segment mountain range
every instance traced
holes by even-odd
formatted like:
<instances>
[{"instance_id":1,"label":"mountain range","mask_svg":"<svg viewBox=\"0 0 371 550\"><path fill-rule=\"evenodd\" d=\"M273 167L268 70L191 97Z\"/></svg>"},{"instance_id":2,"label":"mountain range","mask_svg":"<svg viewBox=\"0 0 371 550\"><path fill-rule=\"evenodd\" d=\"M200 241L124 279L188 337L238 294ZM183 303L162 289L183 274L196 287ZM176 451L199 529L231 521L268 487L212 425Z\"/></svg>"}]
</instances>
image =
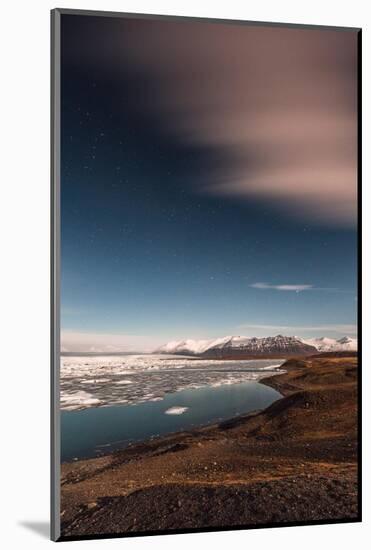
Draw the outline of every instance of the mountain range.
<instances>
[{"instance_id":1,"label":"mountain range","mask_svg":"<svg viewBox=\"0 0 371 550\"><path fill-rule=\"evenodd\" d=\"M323 337L321 338L305 339L294 336L289 336L277 335L277 336L257 338L258 337L230 336L213 340L191 340L171 341L157 349L154 353L164 354L187 355L209 358L230 358L255 357L282 357L313 354L319 352L330 352L353 351L357 351L357 339L346 337L335 339Z\"/></svg>"},{"instance_id":2,"label":"mountain range","mask_svg":"<svg viewBox=\"0 0 371 550\"><path fill-rule=\"evenodd\" d=\"M334 339L325 337L309 339L303 339L303 343L304 342L317 348L318 351L323 352L348 351L357 351L357 339L345 336L339 339Z\"/></svg>"}]
</instances>

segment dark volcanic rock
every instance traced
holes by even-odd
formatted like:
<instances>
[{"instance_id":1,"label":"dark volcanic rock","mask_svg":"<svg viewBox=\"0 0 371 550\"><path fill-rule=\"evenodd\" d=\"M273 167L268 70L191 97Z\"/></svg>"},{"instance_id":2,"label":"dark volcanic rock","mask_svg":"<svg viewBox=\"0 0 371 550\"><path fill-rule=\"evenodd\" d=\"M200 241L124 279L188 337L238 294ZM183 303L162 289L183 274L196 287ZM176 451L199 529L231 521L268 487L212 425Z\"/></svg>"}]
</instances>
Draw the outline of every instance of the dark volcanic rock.
<instances>
[{"instance_id":1,"label":"dark volcanic rock","mask_svg":"<svg viewBox=\"0 0 371 550\"><path fill-rule=\"evenodd\" d=\"M334 479L323 476L312 476L309 481L307 475L301 475L289 479L230 486L221 485L211 486L206 485L188 486L174 484L166 486L157 486L137 491L126 497L101 498L94 507L85 506L74 520L63 525L62 532L65 537L101 533L145 532L155 530L172 530L216 527L247 526L251 525L314 521L349 518L356 519L358 514L356 485L353 481Z\"/></svg>"}]
</instances>

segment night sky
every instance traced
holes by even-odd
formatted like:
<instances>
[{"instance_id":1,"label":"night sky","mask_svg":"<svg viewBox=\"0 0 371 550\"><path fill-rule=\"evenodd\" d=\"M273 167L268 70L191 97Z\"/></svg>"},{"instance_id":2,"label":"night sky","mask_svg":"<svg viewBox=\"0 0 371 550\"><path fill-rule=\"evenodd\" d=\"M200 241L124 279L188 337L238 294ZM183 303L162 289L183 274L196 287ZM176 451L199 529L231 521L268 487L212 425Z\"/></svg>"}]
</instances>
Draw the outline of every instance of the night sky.
<instances>
[{"instance_id":1,"label":"night sky","mask_svg":"<svg viewBox=\"0 0 371 550\"><path fill-rule=\"evenodd\" d=\"M295 334L309 337L354 335L356 331L356 32L348 31L304 30L177 21L162 21L69 15L62 15L62 110L61 223L62 245L62 350L149 350L172 339L217 337L232 334L254 335Z\"/></svg>"}]
</instances>

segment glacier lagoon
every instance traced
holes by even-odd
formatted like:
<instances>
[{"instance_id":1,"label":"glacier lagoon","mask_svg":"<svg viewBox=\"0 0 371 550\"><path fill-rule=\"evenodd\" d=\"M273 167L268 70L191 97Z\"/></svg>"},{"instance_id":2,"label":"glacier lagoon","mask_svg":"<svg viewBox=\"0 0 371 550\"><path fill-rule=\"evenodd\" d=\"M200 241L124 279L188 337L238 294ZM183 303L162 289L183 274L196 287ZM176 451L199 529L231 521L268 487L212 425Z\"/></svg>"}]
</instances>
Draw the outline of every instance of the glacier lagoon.
<instances>
[{"instance_id":1,"label":"glacier lagoon","mask_svg":"<svg viewBox=\"0 0 371 550\"><path fill-rule=\"evenodd\" d=\"M92 457L125 447L132 443L183 430L192 429L266 407L280 397L279 393L270 387L257 383L261 378L282 372L279 362L272 360L202 360L189 357L128 354L104 355L85 355L63 356L61 363L61 460L66 461L86 457Z\"/></svg>"},{"instance_id":2,"label":"glacier lagoon","mask_svg":"<svg viewBox=\"0 0 371 550\"><path fill-rule=\"evenodd\" d=\"M160 401L149 401L133 405L121 405L89 408L77 411L62 411L61 420L61 461L70 461L77 458L95 457L118 449L122 449L133 443L184 430L188 430L227 419L256 410L265 408L282 396L276 390L255 381L248 381L235 384L223 385L216 387L209 386L167 394Z\"/></svg>"}]
</instances>

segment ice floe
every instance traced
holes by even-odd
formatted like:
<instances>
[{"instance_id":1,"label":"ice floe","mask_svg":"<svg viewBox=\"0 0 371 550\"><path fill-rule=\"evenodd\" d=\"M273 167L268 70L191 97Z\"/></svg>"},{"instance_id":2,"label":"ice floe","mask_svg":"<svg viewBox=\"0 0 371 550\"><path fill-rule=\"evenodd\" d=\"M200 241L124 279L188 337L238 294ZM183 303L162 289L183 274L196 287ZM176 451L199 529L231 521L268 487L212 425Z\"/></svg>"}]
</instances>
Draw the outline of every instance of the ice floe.
<instances>
[{"instance_id":1,"label":"ice floe","mask_svg":"<svg viewBox=\"0 0 371 550\"><path fill-rule=\"evenodd\" d=\"M71 410L75 410L92 406L98 406L101 402L99 399L95 398L90 394L84 391L75 391L70 393L62 393L60 401L62 409Z\"/></svg>"},{"instance_id":2,"label":"ice floe","mask_svg":"<svg viewBox=\"0 0 371 550\"><path fill-rule=\"evenodd\" d=\"M166 394L188 389L195 389L207 386L217 387L223 385L237 384L251 380L255 381L281 371L279 363L272 364L272 360L205 360L179 356L159 355L137 355L90 355L62 356L60 373L61 403L62 410L71 411L91 407L135 404L163 399Z\"/></svg>"},{"instance_id":3,"label":"ice floe","mask_svg":"<svg viewBox=\"0 0 371 550\"><path fill-rule=\"evenodd\" d=\"M166 410L164 413L168 415L180 415L186 412L189 408L190 407L173 406Z\"/></svg>"}]
</instances>

